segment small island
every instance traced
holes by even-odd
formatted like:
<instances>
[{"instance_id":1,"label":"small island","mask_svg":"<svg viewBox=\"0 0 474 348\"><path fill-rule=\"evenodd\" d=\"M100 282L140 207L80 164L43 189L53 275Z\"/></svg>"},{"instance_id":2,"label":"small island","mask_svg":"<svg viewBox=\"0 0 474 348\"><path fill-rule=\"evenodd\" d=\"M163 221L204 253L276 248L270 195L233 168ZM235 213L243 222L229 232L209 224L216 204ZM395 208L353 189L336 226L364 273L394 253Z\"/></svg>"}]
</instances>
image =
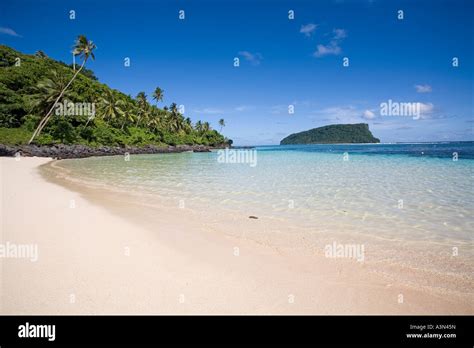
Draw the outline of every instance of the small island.
<instances>
[{"instance_id":1,"label":"small island","mask_svg":"<svg viewBox=\"0 0 474 348\"><path fill-rule=\"evenodd\" d=\"M357 124L343 124L329 125L297 133L294 133L281 140L280 145L311 144L327 144L350 143L380 143L379 139L374 137L370 131L368 124L362 123Z\"/></svg>"}]
</instances>

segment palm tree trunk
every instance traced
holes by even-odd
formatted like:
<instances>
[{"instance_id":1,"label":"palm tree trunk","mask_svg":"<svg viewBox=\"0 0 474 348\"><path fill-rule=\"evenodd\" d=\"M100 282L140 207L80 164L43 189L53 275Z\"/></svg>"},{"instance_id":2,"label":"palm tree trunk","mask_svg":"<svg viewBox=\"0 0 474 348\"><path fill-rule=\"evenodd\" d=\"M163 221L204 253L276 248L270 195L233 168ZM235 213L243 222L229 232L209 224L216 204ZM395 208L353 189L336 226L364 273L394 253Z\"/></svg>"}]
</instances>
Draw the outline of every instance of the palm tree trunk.
<instances>
[{"instance_id":1,"label":"palm tree trunk","mask_svg":"<svg viewBox=\"0 0 474 348\"><path fill-rule=\"evenodd\" d=\"M40 123L34 132L31 138L28 143L29 146L36 136L38 136L50 118L53 110L58 102L61 98L66 90L70 85L85 65L87 58L85 58L80 68L76 72L72 78L62 91L49 111L46 116L42 119Z\"/></svg>"}]
</instances>

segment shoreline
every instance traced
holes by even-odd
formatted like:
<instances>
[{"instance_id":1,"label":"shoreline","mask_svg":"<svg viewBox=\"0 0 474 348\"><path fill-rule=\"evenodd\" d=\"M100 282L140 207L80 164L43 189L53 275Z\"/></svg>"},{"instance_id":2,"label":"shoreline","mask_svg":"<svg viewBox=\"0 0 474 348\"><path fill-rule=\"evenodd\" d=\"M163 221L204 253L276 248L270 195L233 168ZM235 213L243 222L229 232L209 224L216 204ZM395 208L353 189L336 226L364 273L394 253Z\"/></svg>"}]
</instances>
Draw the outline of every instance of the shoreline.
<instances>
[{"instance_id":1,"label":"shoreline","mask_svg":"<svg viewBox=\"0 0 474 348\"><path fill-rule=\"evenodd\" d=\"M75 313L122 314L472 314L473 309L467 297L448 297L407 286L391 283L381 277L367 271L364 266L347 260L329 259L315 255L303 255L256 242L245 235L245 229L264 222L260 220L242 220L243 232L241 236L231 236L213 225L214 220L203 220L203 216L171 208L166 210L131 204L124 196L86 187L78 183L67 185L51 177L47 181L38 168L56 162L43 158L1 158L2 170L2 211L5 215L2 242L37 241L39 248L39 260L35 264L25 260L1 259L3 291L0 311L5 314L71 314ZM400 304L397 300L400 293L406 299ZM71 198L75 202L73 210L69 206ZM236 221L226 221L228 227ZM71 294L76 301L70 304Z\"/></svg>"},{"instance_id":2,"label":"shoreline","mask_svg":"<svg viewBox=\"0 0 474 348\"><path fill-rule=\"evenodd\" d=\"M214 149L220 149L226 147L214 147L202 145L190 145L162 146L148 145L140 147L132 146L118 147L120 146L105 146L93 147L82 145L66 145L62 144L52 145L17 145L13 146L0 144L0 157L14 157L19 155L25 157L43 157L55 159L71 159L106 156L141 154L160 154L171 153L194 152L209 152Z\"/></svg>"}]
</instances>

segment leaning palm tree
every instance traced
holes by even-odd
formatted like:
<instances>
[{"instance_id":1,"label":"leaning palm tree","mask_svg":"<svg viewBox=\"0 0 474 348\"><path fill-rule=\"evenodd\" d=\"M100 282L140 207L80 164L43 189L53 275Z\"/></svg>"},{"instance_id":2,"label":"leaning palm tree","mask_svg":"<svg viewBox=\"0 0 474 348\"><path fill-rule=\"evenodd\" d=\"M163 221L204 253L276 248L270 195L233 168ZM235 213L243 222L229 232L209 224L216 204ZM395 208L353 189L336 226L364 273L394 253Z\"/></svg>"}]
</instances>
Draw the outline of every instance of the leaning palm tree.
<instances>
[{"instance_id":1,"label":"leaning palm tree","mask_svg":"<svg viewBox=\"0 0 474 348\"><path fill-rule=\"evenodd\" d=\"M156 88L153 94L153 98L158 104L158 102L163 100L163 96L164 92L160 87L156 87Z\"/></svg>"},{"instance_id":2,"label":"leaning palm tree","mask_svg":"<svg viewBox=\"0 0 474 348\"><path fill-rule=\"evenodd\" d=\"M64 89L68 81L64 75L60 73L56 70L52 70L50 77L42 79L34 86L29 90L30 97L28 97L31 102L32 109L31 111L35 110L40 113L47 112L55 103L55 101ZM63 97L67 97L70 95L70 91L66 91L63 93Z\"/></svg>"},{"instance_id":3,"label":"leaning palm tree","mask_svg":"<svg viewBox=\"0 0 474 348\"><path fill-rule=\"evenodd\" d=\"M221 132L223 127L225 127L225 123L224 119L221 118L218 122L220 126L220 131L218 132Z\"/></svg>"},{"instance_id":4,"label":"leaning palm tree","mask_svg":"<svg viewBox=\"0 0 474 348\"><path fill-rule=\"evenodd\" d=\"M95 59L93 51L96 47L96 46L93 42L89 40L84 36L80 35L77 39L75 44L73 53L82 57L83 61L82 65L75 73L72 78L62 91L47 114L41 121L36 129L28 143L29 144L33 141L36 136L38 136L51 117L53 109L58 102L61 98L66 90L77 76L84 66L89 57Z\"/></svg>"}]
</instances>

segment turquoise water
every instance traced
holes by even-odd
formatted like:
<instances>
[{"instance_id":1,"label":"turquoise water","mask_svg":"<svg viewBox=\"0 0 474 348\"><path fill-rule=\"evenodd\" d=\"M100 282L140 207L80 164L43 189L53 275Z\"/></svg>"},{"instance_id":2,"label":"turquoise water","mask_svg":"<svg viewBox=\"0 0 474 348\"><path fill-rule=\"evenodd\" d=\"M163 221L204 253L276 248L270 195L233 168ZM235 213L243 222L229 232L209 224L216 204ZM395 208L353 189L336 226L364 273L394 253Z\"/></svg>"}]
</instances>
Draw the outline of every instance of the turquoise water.
<instances>
[{"instance_id":1,"label":"turquoise water","mask_svg":"<svg viewBox=\"0 0 474 348\"><path fill-rule=\"evenodd\" d=\"M132 155L128 162L122 156L60 161L60 166L70 170L71 176L119 190L137 193L145 193L170 207L184 206L188 209L228 212L244 216L255 215L261 219L270 218L281 222L280 230L289 232L295 229L330 238L336 231L363 241L368 239L418 243L420 249L441 250L447 255L453 246L460 247L464 256L473 255L474 209L474 142L461 143L423 144L268 146L256 148L257 159L254 166L250 163L222 163L219 152L148 155Z\"/></svg>"}]
</instances>

